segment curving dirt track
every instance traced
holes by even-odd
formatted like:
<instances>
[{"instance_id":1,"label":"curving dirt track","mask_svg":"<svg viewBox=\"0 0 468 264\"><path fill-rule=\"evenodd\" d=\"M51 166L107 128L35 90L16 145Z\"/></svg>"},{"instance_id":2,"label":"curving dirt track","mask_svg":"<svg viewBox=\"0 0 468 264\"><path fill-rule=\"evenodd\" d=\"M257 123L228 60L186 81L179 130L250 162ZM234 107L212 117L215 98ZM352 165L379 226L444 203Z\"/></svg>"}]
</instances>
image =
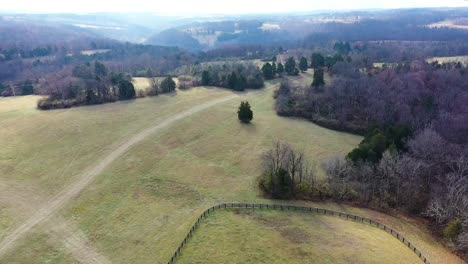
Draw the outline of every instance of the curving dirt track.
<instances>
[{"instance_id":1,"label":"curving dirt track","mask_svg":"<svg viewBox=\"0 0 468 264\"><path fill-rule=\"evenodd\" d=\"M15 242L37 225L50 217L88 186L98 175L114 161L124 154L132 147L137 144L150 135L163 129L179 120L187 117L211 107L217 104L228 101L237 97L237 95L233 95L214 100L201 104L167 119L161 123L152 127L146 129L132 137L110 153L96 164L85 170L84 173L77 177L78 179L67 188L56 195L44 205L31 217L7 236L0 244L0 258L13 247Z\"/></svg>"}]
</instances>

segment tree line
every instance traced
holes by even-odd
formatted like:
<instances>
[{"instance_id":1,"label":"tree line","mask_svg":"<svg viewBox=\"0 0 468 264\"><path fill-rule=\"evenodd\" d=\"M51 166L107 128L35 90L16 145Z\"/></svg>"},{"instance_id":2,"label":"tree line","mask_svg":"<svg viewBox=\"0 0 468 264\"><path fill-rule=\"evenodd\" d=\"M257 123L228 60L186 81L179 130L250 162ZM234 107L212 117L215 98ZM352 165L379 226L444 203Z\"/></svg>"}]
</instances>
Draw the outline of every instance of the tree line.
<instances>
[{"instance_id":1,"label":"tree line","mask_svg":"<svg viewBox=\"0 0 468 264\"><path fill-rule=\"evenodd\" d=\"M390 68L380 69L373 68L366 70L361 62L356 61L350 62L336 62L329 72L333 77L333 82L318 89L294 86L287 82L283 82L277 93L276 108L279 115L304 117L325 126L335 129L364 134L372 127L382 127L386 125L401 124L407 125L415 130L425 127L429 124L433 124L442 135L455 141L465 140L466 119L464 97L466 93L465 85L468 80L465 68L460 64L449 67L444 67L419 61L408 63L401 63Z\"/></svg>"},{"instance_id":2,"label":"tree line","mask_svg":"<svg viewBox=\"0 0 468 264\"><path fill-rule=\"evenodd\" d=\"M211 64L205 67L201 67L201 70L195 70L197 71L193 74L200 77L202 85L223 87L238 91L242 91L246 89L258 89L264 87L264 79L262 74L258 67L252 63L246 62L232 62L234 63Z\"/></svg>"},{"instance_id":3,"label":"tree line","mask_svg":"<svg viewBox=\"0 0 468 264\"><path fill-rule=\"evenodd\" d=\"M156 96L162 93L166 93L173 92L176 88L176 84L172 78L168 77L161 81L155 78L150 79L150 87L145 91L136 91L132 82L132 75L125 73L110 72L106 65L99 61L95 61L92 63L87 63L63 70L40 81L38 87L39 93L48 95L48 97L38 101L38 108L44 110L62 108L67 108L75 106L99 104L121 100L128 100L136 97L151 96Z\"/></svg>"},{"instance_id":4,"label":"tree line","mask_svg":"<svg viewBox=\"0 0 468 264\"><path fill-rule=\"evenodd\" d=\"M284 80L276 94L276 108L279 115L304 117L326 127L366 135L361 143L347 155L331 158L323 162L322 167L328 177L325 183L310 185L306 188L299 188L287 170L264 170L264 175L274 175L285 188L290 197L304 197L304 189L309 190L306 197L327 197L341 201L349 201L374 208L403 210L408 213L428 218L447 242L462 254L468 256L468 107L466 103L468 96L468 73L463 65L456 63L442 64L419 61L408 63L399 63L383 69L365 68L362 61L339 61L328 71L333 77L332 83L326 84L317 89L313 86L298 87ZM267 155L269 160L283 155ZM272 154L278 152L274 146ZM268 177L264 177L264 182L268 183Z\"/></svg>"}]
</instances>

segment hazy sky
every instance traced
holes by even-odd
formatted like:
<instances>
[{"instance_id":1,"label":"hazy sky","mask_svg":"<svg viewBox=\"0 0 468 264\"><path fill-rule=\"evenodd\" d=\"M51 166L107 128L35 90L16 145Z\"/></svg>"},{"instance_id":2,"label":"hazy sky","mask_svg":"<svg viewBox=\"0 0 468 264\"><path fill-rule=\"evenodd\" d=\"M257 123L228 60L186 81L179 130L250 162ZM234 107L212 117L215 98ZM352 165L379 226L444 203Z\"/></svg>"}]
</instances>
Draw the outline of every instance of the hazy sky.
<instances>
[{"instance_id":1,"label":"hazy sky","mask_svg":"<svg viewBox=\"0 0 468 264\"><path fill-rule=\"evenodd\" d=\"M0 0L0 11L6 11L40 13L50 13L65 12L69 13L104 12L153 12L170 15L179 14L234 14L257 13L268 13L323 10L360 9L377 8L397 8L420 7L447 7L468 6L468 1L464 0L318 0L283 0L279 1L271 0L162 0L75 0L71 1L67 0Z\"/></svg>"}]
</instances>

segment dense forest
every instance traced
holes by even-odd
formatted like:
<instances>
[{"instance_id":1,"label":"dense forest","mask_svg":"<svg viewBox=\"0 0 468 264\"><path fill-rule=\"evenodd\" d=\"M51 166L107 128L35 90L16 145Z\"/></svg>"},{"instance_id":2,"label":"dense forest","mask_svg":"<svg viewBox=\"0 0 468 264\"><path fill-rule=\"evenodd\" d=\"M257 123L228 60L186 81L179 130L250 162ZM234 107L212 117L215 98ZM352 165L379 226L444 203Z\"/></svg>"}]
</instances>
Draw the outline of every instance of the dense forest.
<instances>
[{"instance_id":1,"label":"dense forest","mask_svg":"<svg viewBox=\"0 0 468 264\"><path fill-rule=\"evenodd\" d=\"M267 192L283 197L300 196L323 197L327 195L337 200L348 201L380 209L393 208L431 219L448 241L463 254L468 254L468 110L467 103L468 97L468 70L462 63L428 63L424 61L401 62L381 68L366 65L358 56L352 60L338 61L329 68L324 65L322 56L315 54L311 61L316 75L323 75L323 68L332 78L332 82L302 87L284 80L276 93L276 110L279 115L303 117L328 128L366 135L360 145L345 157L335 157L325 161L322 166L328 177L326 185L316 186L306 166L301 164L297 173L288 172L289 162L302 155L281 144L274 147L272 153L283 153L284 161L275 161L283 170L272 170L272 158L279 155L266 154L265 177L261 184ZM305 175L298 185L295 174ZM265 185L272 182L277 184Z\"/></svg>"}]
</instances>

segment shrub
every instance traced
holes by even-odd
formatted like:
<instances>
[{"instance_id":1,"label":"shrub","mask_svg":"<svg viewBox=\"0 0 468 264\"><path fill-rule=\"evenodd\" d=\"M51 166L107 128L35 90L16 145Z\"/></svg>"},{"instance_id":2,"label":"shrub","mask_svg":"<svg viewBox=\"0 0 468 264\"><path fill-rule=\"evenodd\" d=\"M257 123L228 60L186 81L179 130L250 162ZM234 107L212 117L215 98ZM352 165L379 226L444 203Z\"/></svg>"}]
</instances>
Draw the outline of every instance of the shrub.
<instances>
[{"instance_id":1,"label":"shrub","mask_svg":"<svg viewBox=\"0 0 468 264\"><path fill-rule=\"evenodd\" d=\"M43 98L38 101L37 107L42 110L46 110L59 109L68 108L84 104L84 102L79 101L75 99L63 100L56 100L48 98Z\"/></svg>"},{"instance_id":2,"label":"shrub","mask_svg":"<svg viewBox=\"0 0 468 264\"><path fill-rule=\"evenodd\" d=\"M162 81L160 85L162 94L163 93L169 93L175 91L176 87L176 84L172 78L173 77L168 76Z\"/></svg>"},{"instance_id":3,"label":"shrub","mask_svg":"<svg viewBox=\"0 0 468 264\"><path fill-rule=\"evenodd\" d=\"M462 229L462 221L461 223L460 219L455 219L451 221L450 221L443 231L444 238L451 241L453 240L461 233Z\"/></svg>"},{"instance_id":4,"label":"shrub","mask_svg":"<svg viewBox=\"0 0 468 264\"><path fill-rule=\"evenodd\" d=\"M179 83L179 87L177 87L181 90L185 90L189 89L193 87L200 86L200 82L198 78L190 76L180 76L178 77Z\"/></svg>"},{"instance_id":5,"label":"shrub","mask_svg":"<svg viewBox=\"0 0 468 264\"><path fill-rule=\"evenodd\" d=\"M160 84L159 80L155 78L151 78L150 81L150 87L147 88L146 91L147 96L155 96L159 95L161 88L160 89Z\"/></svg>"},{"instance_id":6,"label":"shrub","mask_svg":"<svg viewBox=\"0 0 468 264\"><path fill-rule=\"evenodd\" d=\"M136 93L136 97L138 98L142 98L147 96L147 90L137 90Z\"/></svg>"}]
</instances>

